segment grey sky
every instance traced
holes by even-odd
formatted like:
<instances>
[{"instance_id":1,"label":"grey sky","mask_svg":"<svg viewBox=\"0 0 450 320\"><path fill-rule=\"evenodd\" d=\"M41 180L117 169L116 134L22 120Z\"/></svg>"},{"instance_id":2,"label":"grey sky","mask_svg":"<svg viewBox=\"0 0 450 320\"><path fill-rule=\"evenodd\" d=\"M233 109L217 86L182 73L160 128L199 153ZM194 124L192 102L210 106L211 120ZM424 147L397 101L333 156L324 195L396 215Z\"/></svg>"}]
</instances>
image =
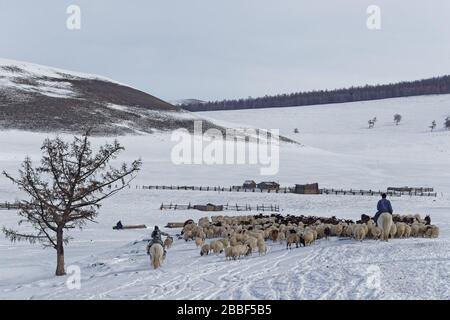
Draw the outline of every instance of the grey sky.
<instances>
[{"instance_id":1,"label":"grey sky","mask_svg":"<svg viewBox=\"0 0 450 320\"><path fill-rule=\"evenodd\" d=\"M133 86L164 99L195 98L209 100L233 98L300 91L409 80L450 73L450 0L425 1L421 0L313 0L309 1L297 0L131 0L127 1L97 0L8 0L0 0L0 57L26 61L78 71L99 74ZM366 26L366 8L372 4L380 5L382 12L382 30L369 31ZM71 31L66 28L66 9L71 3L81 6L81 31Z\"/></svg>"}]
</instances>

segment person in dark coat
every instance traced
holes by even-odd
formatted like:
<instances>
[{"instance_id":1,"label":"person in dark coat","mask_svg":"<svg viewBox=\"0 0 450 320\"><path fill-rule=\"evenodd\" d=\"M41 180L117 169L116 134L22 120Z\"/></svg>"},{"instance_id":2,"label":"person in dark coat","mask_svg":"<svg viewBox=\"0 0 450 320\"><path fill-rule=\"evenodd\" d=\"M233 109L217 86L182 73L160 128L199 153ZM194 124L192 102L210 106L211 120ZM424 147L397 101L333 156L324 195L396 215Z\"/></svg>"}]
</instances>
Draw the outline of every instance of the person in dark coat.
<instances>
[{"instance_id":1,"label":"person in dark coat","mask_svg":"<svg viewBox=\"0 0 450 320\"><path fill-rule=\"evenodd\" d=\"M155 227L152 233L151 234L151 238L152 238L149 242L147 248L147 253L149 253L150 248L154 243L158 243L162 246L164 247L164 245L161 236L163 235L168 236L170 235L166 233L161 231L158 226L155 226ZM166 254L166 250L164 250L164 257Z\"/></svg>"},{"instance_id":2,"label":"person in dark coat","mask_svg":"<svg viewBox=\"0 0 450 320\"><path fill-rule=\"evenodd\" d=\"M393 212L393 211L391 203L388 199L387 201L387 196L384 192L382 195L382 199L378 201L377 208L377 212L374 217L373 219L377 224L377 220L380 215L384 212L389 212L392 216Z\"/></svg>"},{"instance_id":3,"label":"person in dark coat","mask_svg":"<svg viewBox=\"0 0 450 320\"><path fill-rule=\"evenodd\" d=\"M119 230L123 229L123 225L121 221L119 220L116 225L116 226L113 227L114 230Z\"/></svg>"}]
</instances>

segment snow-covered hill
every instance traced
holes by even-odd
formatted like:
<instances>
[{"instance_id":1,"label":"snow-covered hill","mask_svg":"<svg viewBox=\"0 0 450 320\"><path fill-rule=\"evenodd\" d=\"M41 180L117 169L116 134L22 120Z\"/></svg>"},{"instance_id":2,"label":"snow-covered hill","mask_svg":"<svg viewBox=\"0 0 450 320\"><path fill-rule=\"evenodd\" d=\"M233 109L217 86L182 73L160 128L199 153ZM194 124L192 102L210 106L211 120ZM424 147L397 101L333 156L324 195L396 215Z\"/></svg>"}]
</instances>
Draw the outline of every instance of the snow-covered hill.
<instances>
[{"instance_id":1,"label":"snow-covered hill","mask_svg":"<svg viewBox=\"0 0 450 320\"><path fill-rule=\"evenodd\" d=\"M87 299L326 299L450 299L450 183L450 132L443 129L442 122L450 113L450 95L443 95L367 102L279 109L206 112L200 115L224 126L249 126L280 129L281 133L302 142L304 146L286 144L280 145L280 169L277 175L270 177L259 176L259 165L176 165L171 162L170 154L174 144L166 134L118 137L127 150L119 161L142 157L144 164L135 185L236 185L248 179L279 181L283 186L298 183L318 182L321 187L368 189L384 189L390 186L433 186L438 193L437 198L404 196L391 199L395 213L431 214L432 222L440 227L439 239L395 239L387 243L370 240L359 242L348 239L319 240L314 246L287 251L282 245L269 242L268 256L260 257L256 254L240 261L226 261L224 255L201 257L194 243L176 240L162 268L151 270L145 247L151 229L115 231L110 228L119 220L126 224L164 225L168 222L200 218L206 213L192 210L159 211L160 203L201 204L211 203L278 204L284 214L332 216L358 219L362 213L373 215L378 197L178 191L127 189L105 202L101 209L97 224L88 224L84 229L71 232L74 239L66 248L66 264L81 267L81 289L70 290L66 285L67 277L54 278L55 252L24 243L12 244L0 237L0 298ZM4 130L0 135L0 169L14 173L26 154L38 160L40 143L46 134ZM0 177L0 201L11 201L21 196L4 178ZM15 226L18 218L13 211L0 211L0 225ZM367 129L366 122L374 117L378 119L374 129ZM392 118L396 112L404 117L397 127ZM439 124L434 133L428 127L434 119ZM380 282L380 286L373 286L374 271ZM106 138L94 138L94 144L101 144ZM181 230L164 229L173 235ZM230 211L229 216L243 213ZM293 129L298 128L300 133L294 134Z\"/></svg>"},{"instance_id":2,"label":"snow-covered hill","mask_svg":"<svg viewBox=\"0 0 450 320\"><path fill-rule=\"evenodd\" d=\"M156 130L168 130L178 128L193 128L192 120L198 117L148 94L128 86L100 76L85 74L23 62L4 59L0 59L0 128L50 132L60 131L65 132L79 132L88 127L94 128L94 133L99 135L122 134L150 133ZM205 123L205 127L216 127L212 123Z\"/></svg>"}]
</instances>

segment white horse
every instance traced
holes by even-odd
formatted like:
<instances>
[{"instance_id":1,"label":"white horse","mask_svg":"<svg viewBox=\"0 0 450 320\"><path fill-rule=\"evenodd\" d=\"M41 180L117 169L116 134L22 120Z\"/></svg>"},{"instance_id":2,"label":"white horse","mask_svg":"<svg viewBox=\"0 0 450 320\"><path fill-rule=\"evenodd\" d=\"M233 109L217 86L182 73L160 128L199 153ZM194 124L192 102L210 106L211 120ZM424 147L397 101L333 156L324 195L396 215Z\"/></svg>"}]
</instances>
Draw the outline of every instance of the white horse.
<instances>
[{"instance_id":1,"label":"white horse","mask_svg":"<svg viewBox=\"0 0 450 320\"><path fill-rule=\"evenodd\" d=\"M388 241L390 233L391 228L393 223L392 215L388 212L385 212L380 214L377 220L377 224L383 231L382 239L386 241Z\"/></svg>"},{"instance_id":2,"label":"white horse","mask_svg":"<svg viewBox=\"0 0 450 320\"><path fill-rule=\"evenodd\" d=\"M154 269L156 269L161 266L164 259L164 252L163 245L162 247L159 243L156 243L152 244L149 251L150 255L151 264L153 265Z\"/></svg>"}]
</instances>

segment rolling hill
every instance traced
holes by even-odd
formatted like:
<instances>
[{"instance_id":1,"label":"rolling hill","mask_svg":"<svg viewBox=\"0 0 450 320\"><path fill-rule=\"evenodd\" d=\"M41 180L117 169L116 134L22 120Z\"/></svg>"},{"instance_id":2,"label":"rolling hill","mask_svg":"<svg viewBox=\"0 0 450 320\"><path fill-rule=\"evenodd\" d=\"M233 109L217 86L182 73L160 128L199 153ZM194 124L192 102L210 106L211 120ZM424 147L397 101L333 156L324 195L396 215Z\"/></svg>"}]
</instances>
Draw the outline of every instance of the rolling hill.
<instances>
[{"instance_id":1,"label":"rolling hill","mask_svg":"<svg viewBox=\"0 0 450 320\"><path fill-rule=\"evenodd\" d=\"M29 63L10 60L0 59L0 129L16 129L43 132L55 132L78 133L89 127L93 128L93 134L100 135L116 135L150 133L160 130L164 131L179 128L193 129L193 120L199 118L154 96L128 86L103 77L58 69ZM204 121L203 128L218 127L211 123Z\"/></svg>"}]
</instances>

